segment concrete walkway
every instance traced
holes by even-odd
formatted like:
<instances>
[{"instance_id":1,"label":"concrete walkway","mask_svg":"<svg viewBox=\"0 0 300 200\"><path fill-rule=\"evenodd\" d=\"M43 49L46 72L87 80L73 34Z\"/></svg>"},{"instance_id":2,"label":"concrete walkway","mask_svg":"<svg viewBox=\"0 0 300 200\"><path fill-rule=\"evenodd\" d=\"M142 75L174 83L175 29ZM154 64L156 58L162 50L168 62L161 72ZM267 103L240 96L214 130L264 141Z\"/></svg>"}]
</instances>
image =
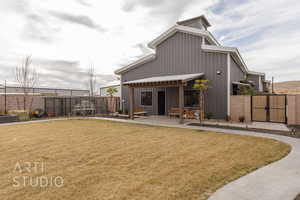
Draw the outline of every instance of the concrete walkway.
<instances>
[{"instance_id":1,"label":"concrete walkway","mask_svg":"<svg viewBox=\"0 0 300 200\"><path fill-rule=\"evenodd\" d=\"M195 127L184 125L180 125L171 121L169 123L163 122L160 123L156 121L154 122L139 121L105 118L92 118L94 119L98 119L122 122L130 123L151 125L182 128L186 128L199 130L203 130L226 133L254 136L275 139L289 144L293 147L291 153L281 160L255 171L232 182L226 185L221 188L208 199L210 200L294 200L294 199L300 191L300 139L297 139L283 136L260 133L255 132L231 130L205 127ZM40 120L42 121L24 122L21 124L51 121L49 120ZM53 120L66 120L61 118ZM13 123L9 125L18 124L19 123Z\"/></svg>"}]
</instances>

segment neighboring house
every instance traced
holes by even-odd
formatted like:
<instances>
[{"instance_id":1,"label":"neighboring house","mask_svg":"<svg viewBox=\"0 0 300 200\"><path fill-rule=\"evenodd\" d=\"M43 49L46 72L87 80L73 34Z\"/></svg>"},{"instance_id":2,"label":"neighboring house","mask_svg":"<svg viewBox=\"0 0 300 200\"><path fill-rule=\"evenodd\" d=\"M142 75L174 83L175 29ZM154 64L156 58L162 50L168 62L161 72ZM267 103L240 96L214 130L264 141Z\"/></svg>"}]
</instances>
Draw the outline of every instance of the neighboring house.
<instances>
[{"instance_id":1,"label":"neighboring house","mask_svg":"<svg viewBox=\"0 0 300 200\"><path fill-rule=\"evenodd\" d=\"M238 87L243 84L239 81L247 76L255 83L255 88L258 92L264 90L265 73L250 71L246 65L237 48L221 46L211 33L206 29L211 26L204 16L201 16L187 20L178 22L172 27L148 44L148 48L154 49L156 53L148 55L129 65L114 72L121 77L121 92L125 110L131 113L133 109L129 104L134 102L134 107L143 107L149 114L156 115L167 115L169 110L174 107L196 108L199 106L198 95L198 91L193 89L192 85L195 79L208 79L211 87L207 92L205 103L206 113L212 114L215 119L224 119L230 115L230 95L237 94Z\"/></svg>"},{"instance_id":2,"label":"neighboring house","mask_svg":"<svg viewBox=\"0 0 300 200\"><path fill-rule=\"evenodd\" d=\"M112 85L103 87L100 88L100 96L104 97L107 96L108 96L107 89L110 88L115 88L117 89L117 93L116 93L112 96L117 97L121 97L121 88L120 84L116 85Z\"/></svg>"},{"instance_id":3,"label":"neighboring house","mask_svg":"<svg viewBox=\"0 0 300 200\"><path fill-rule=\"evenodd\" d=\"M49 95L54 96L52 95L59 96L87 96L89 95L89 91L88 90L72 89L54 88L38 87L34 87L36 88L32 88L28 89L28 92L31 93L38 93L41 95ZM19 94L23 93L23 88L22 88L18 86L7 86L6 89L6 93ZM0 88L0 93L4 93L5 91L3 87Z\"/></svg>"}]
</instances>

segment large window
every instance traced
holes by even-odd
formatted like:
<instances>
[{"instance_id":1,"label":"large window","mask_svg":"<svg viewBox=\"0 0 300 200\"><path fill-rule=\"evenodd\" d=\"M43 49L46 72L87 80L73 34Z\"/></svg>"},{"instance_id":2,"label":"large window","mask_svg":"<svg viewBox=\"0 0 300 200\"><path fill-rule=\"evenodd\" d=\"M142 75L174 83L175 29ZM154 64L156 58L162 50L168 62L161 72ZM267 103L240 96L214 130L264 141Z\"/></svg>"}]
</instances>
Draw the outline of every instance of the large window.
<instances>
[{"instance_id":1,"label":"large window","mask_svg":"<svg viewBox=\"0 0 300 200\"><path fill-rule=\"evenodd\" d=\"M150 91L144 91L146 92L141 92L141 105L146 106L152 106L152 92Z\"/></svg>"},{"instance_id":2,"label":"large window","mask_svg":"<svg viewBox=\"0 0 300 200\"><path fill-rule=\"evenodd\" d=\"M184 101L185 107L199 107L199 91L197 90L185 90L184 93Z\"/></svg>"}]
</instances>

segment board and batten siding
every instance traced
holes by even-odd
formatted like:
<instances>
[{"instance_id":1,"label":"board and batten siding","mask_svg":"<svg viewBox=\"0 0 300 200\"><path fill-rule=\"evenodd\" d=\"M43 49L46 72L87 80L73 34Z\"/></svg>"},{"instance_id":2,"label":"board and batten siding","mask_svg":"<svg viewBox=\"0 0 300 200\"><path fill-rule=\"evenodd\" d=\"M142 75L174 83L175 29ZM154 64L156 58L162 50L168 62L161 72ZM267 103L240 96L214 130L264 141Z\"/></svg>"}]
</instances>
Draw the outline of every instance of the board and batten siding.
<instances>
[{"instance_id":1,"label":"board and batten siding","mask_svg":"<svg viewBox=\"0 0 300 200\"><path fill-rule=\"evenodd\" d=\"M231 71L230 69L231 75L230 74L231 79L231 83L232 83L233 82L238 82L245 77L245 74L240 67L232 57L231 58ZM231 92L231 96L233 93L233 85L231 84Z\"/></svg>"},{"instance_id":2,"label":"board and batten siding","mask_svg":"<svg viewBox=\"0 0 300 200\"><path fill-rule=\"evenodd\" d=\"M257 91L258 91L262 92L263 90L263 83L264 77L263 77L259 75L257 75L249 74L248 76L249 80L253 81L255 85L254 89Z\"/></svg>"},{"instance_id":3,"label":"board and batten siding","mask_svg":"<svg viewBox=\"0 0 300 200\"><path fill-rule=\"evenodd\" d=\"M121 75L121 81L123 82L157 76L186 74L199 73L204 73L205 77L203 78L210 80L209 85L212 87L207 91L206 102L206 113L212 113L214 118L221 119L226 118L227 112L227 54L223 53L216 53L205 52L201 49L202 41L202 37L197 36L185 33L178 32L166 40L159 45L156 50L156 58L152 61L126 72ZM178 106L178 88L166 88L166 111L171 107ZM153 88L153 105L145 107L149 114L157 114L157 89ZM122 97L125 101L125 109L128 110L129 106L128 88L124 85L122 88ZM140 92L146 89L135 89L135 105L140 107ZM217 71L221 71L221 75L217 75Z\"/></svg>"}]
</instances>

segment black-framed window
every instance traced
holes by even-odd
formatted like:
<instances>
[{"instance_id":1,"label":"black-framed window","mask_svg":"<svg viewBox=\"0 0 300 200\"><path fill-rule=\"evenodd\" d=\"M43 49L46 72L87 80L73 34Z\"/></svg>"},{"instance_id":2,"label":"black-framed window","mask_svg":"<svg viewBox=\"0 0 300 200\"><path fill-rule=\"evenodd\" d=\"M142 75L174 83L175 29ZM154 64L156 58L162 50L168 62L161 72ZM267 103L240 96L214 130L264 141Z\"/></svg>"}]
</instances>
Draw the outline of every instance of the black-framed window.
<instances>
[{"instance_id":1,"label":"black-framed window","mask_svg":"<svg viewBox=\"0 0 300 200\"><path fill-rule=\"evenodd\" d=\"M185 90L184 93L184 106L187 107L199 107L199 90Z\"/></svg>"},{"instance_id":2,"label":"black-framed window","mask_svg":"<svg viewBox=\"0 0 300 200\"><path fill-rule=\"evenodd\" d=\"M141 93L141 105L144 106L152 106L152 92L150 91L144 91L142 92Z\"/></svg>"}]
</instances>

